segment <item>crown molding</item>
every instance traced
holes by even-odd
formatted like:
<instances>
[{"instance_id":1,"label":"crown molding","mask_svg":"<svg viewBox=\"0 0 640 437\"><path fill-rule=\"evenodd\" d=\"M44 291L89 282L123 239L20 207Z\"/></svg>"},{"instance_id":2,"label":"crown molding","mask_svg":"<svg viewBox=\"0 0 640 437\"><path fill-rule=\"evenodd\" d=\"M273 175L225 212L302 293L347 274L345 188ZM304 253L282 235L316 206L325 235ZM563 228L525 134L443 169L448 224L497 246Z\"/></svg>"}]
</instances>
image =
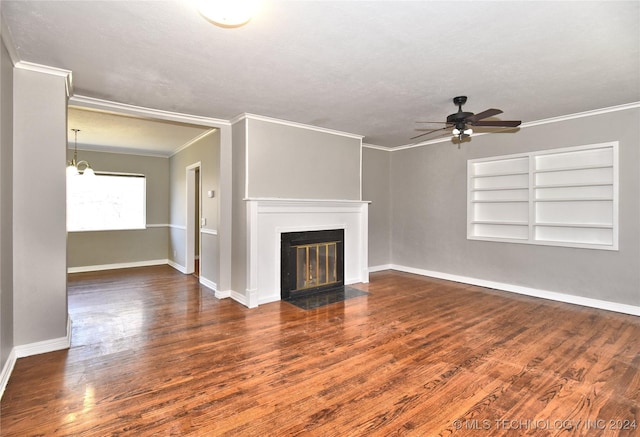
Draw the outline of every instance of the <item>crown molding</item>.
<instances>
[{"instance_id":1,"label":"crown molding","mask_svg":"<svg viewBox=\"0 0 640 437\"><path fill-rule=\"evenodd\" d=\"M14 68L18 69L35 72L61 77L65 79L65 84L67 97L73 96L72 72L69 70L44 65L25 61L19 61L14 64Z\"/></svg>"},{"instance_id":2,"label":"crown molding","mask_svg":"<svg viewBox=\"0 0 640 437\"><path fill-rule=\"evenodd\" d=\"M520 128L524 128L547 124L565 121L587 117L605 114L619 111L640 108L640 102L634 102L625 104L588 111L561 116L538 120L521 124Z\"/></svg>"},{"instance_id":3,"label":"crown molding","mask_svg":"<svg viewBox=\"0 0 640 437\"><path fill-rule=\"evenodd\" d=\"M361 147L366 148L378 150L389 152L394 150L394 148L390 147L374 145L373 144L363 143Z\"/></svg>"},{"instance_id":4,"label":"crown molding","mask_svg":"<svg viewBox=\"0 0 640 437\"><path fill-rule=\"evenodd\" d=\"M83 108L130 115L139 117L165 120L217 128L224 126L230 126L230 122L226 120L161 110L127 104L84 96L73 95L69 101L70 105Z\"/></svg>"},{"instance_id":5,"label":"crown molding","mask_svg":"<svg viewBox=\"0 0 640 437\"><path fill-rule=\"evenodd\" d=\"M627 110L640 108L640 102L632 102L630 103L608 107L571 114L534 121L522 123L519 127L520 129L531 127L577 119ZM440 139L431 140L413 144L409 144L396 147L389 148L390 151L398 151L435 144L444 142L451 141L451 137L438 138ZM474 137L491 134L489 133L473 133Z\"/></svg>"},{"instance_id":6,"label":"crown molding","mask_svg":"<svg viewBox=\"0 0 640 437\"><path fill-rule=\"evenodd\" d=\"M120 147L104 145L93 145L79 144L77 148L78 151L84 151L104 153L111 153L123 155L129 155L168 159L172 154L161 152L155 152L151 150L145 151L138 149ZM72 151L74 147L68 147L68 150Z\"/></svg>"},{"instance_id":7,"label":"crown molding","mask_svg":"<svg viewBox=\"0 0 640 437\"><path fill-rule=\"evenodd\" d=\"M246 115L245 113L241 113L230 119L230 124L233 125L241 121L246 119Z\"/></svg>"},{"instance_id":8,"label":"crown molding","mask_svg":"<svg viewBox=\"0 0 640 437\"><path fill-rule=\"evenodd\" d=\"M262 121L294 127L325 133L327 133L347 137L355 139L362 140L364 136L336 130L306 124L297 122L288 121L270 117L248 113L243 113L231 119L230 123L233 124L243 120L255 120Z\"/></svg>"},{"instance_id":9,"label":"crown molding","mask_svg":"<svg viewBox=\"0 0 640 437\"><path fill-rule=\"evenodd\" d=\"M171 157L186 149L197 142L204 138L213 133L217 130L217 128L213 128L207 131L206 131L187 142L171 153Z\"/></svg>"},{"instance_id":10,"label":"crown molding","mask_svg":"<svg viewBox=\"0 0 640 437\"><path fill-rule=\"evenodd\" d=\"M12 35L6 22L4 16L0 16L0 33L3 41L8 52L13 65L15 66L20 60L16 50Z\"/></svg>"}]
</instances>

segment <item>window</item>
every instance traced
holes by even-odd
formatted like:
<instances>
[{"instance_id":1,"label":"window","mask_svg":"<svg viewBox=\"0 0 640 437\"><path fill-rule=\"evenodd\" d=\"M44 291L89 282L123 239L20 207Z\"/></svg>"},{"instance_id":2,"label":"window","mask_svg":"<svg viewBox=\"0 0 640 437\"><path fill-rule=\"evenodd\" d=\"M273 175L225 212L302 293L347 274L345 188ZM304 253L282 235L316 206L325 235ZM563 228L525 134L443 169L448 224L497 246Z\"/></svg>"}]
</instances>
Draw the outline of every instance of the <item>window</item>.
<instances>
[{"instance_id":1,"label":"window","mask_svg":"<svg viewBox=\"0 0 640 437\"><path fill-rule=\"evenodd\" d=\"M81 176L72 176L67 179L67 231L83 231L141 229L146 228L146 178L142 175L118 174L107 174L101 173L92 178Z\"/></svg>"},{"instance_id":2,"label":"window","mask_svg":"<svg viewBox=\"0 0 640 437\"><path fill-rule=\"evenodd\" d=\"M472 239L617 250L618 246L618 142L608 143L473 160L468 161L468 238Z\"/></svg>"}]
</instances>

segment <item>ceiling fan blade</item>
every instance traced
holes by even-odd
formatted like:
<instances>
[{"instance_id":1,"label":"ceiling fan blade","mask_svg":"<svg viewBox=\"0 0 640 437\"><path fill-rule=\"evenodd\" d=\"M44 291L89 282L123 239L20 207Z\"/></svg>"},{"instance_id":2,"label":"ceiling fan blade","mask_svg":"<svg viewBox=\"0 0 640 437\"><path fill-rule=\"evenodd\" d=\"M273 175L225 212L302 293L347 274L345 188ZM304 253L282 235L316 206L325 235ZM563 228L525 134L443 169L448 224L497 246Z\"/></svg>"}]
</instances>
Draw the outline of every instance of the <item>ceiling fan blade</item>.
<instances>
[{"instance_id":1,"label":"ceiling fan blade","mask_svg":"<svg viewBox=\"0 0 640 437\"><path fill-rule=\"evenodd\" d=\"M466 118L467 121L471 123L475 123L479 120L493 116L501 113L504 111L497 109L489 109L484 111Z\"/></svg>"},{"instance_id":2,"label":"ceiling fan blade","mask_svg":"<svg viewBox=\"0 0 640 437\"><path fill-rule=\"evenodd\" d=\"M485 120L483 121L478 121L472 124L475 126L481 126L502 127L516 127L521 124L521 120Z\"/></svg>"},{"instance_id":3,"label":"ceiling fan blade","mask_svg":"<svg viewBox=\"0 0 640 437\"><path fill-rule=\"evenodd\" d=\"M433 129L426 132L410 138L411 140L419 138L423 136L425 136L435 132L442 131L448 129L448 127L443 127L445 128Z\"/></svg>"},{"instance_id":4,"label":"ceiling fan blade","mask_svg":"<svg viewBox=\"0 0 640 437\"><path fill-rule=\"evenodd\" d=\"M433 121L416 121L416 123L423 123L440 124L449 124L451 123L444 121L446 122L437 121L439 122Z\"/></svg>"}]
</instances>

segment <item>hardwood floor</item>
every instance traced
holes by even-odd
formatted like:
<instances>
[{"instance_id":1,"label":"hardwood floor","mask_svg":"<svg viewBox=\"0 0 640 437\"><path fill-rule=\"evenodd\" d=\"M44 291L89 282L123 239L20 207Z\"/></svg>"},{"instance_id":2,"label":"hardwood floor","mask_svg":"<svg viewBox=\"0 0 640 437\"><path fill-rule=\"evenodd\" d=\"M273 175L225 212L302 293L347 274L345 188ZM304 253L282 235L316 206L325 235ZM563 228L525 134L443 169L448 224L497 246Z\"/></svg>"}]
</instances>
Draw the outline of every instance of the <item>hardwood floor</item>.
<instances>
[{"instance_id":1,"label":"hardwood floor","mask_svg":"<svg viewBox=\"0 0 640 437\"><path fill-rule=\"evenodd\" d=\"M307 312L283 301L248 309L229 299L218 300L191 275L183 275L165 265L117 271L73 274L69 280L69 310L73 325L72 349L19 359L2 398L0 428L2 436L56 435L228 435L239 436L292 435L331 436L564 435L597 436L640 435L640 318L391 271L371 274L371 284L355 285L370 294Z\"/></svg>"}]
</instances>

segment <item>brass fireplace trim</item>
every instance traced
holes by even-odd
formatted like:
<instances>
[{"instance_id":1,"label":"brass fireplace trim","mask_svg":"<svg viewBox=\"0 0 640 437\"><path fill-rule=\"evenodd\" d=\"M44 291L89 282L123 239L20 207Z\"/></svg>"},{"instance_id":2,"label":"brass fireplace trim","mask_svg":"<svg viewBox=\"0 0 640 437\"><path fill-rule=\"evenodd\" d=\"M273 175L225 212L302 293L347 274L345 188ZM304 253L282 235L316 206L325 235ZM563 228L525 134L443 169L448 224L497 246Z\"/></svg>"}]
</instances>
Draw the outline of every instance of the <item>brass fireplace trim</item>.
<instances>
[{"instance_id":1,"label":"brass fireplace trim","mask_svg":"<svg viewBox=\"0 0 640 437\"><path fill-rule=\"evenodd\" d=\"M322 242L290 246L294 250L305 250L303 267L298 265L298 257L296 257L296 272L304 271L304 276L302 286L298 284L297 288L290 291L298 291L339 283L337 268L337 254L339 241ZM320 256L321 248L325 248L324 263L324 275L321 272L321 267ZM315 248L315 264L311 263L310 254L312 248ZM330 248L333 249L333 263L330 267ZM325 282L319 282L322 276L324 276ZM313 265L316 265L314 270Z\"/></svg>"}]
</instances>

